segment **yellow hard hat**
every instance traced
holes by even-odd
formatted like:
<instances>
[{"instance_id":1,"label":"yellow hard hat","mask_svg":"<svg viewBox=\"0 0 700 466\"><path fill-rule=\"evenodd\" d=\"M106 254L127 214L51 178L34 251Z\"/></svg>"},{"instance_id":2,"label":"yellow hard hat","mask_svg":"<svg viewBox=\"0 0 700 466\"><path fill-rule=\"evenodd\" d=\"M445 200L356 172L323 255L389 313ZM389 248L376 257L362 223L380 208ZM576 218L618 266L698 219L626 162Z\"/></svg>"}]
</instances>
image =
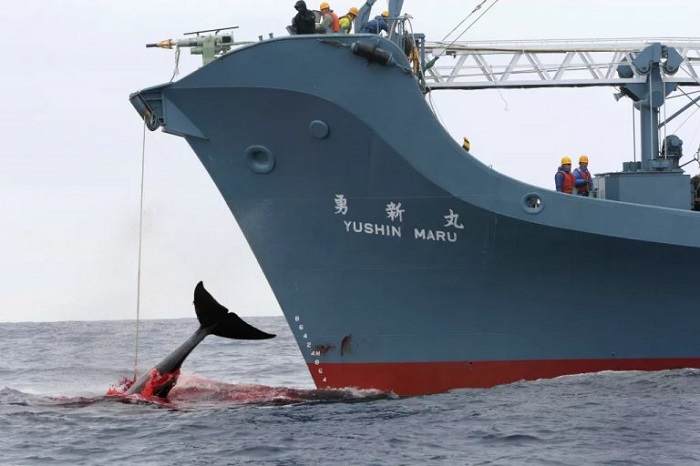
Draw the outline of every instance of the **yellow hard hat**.
<instances>
[{"instance_id":1,"label":"yellow hard hat","mask_svg":"<svg viewBox=\"0 0 700 466\"><path fill-rule=\"evenodd\" d=\"M348 13L357 16L359 15L359 10L355 7L351 7Z\"/></svg>"},{"instance_id":2,"label":"yellow hard hat","mask_svg":"<svg viewBox=\"0 0 700 466\"><path fill-rule=\"evenodd\" d=\"M585 155L581 155L579 159L579 163L588 163L589 161L587 156Z\"/></svg>"},{"instance_id":3,"label":"yellow hard hat","mask_svg":"<svg viewBox=\"0 0 700 466\"><path fill-rule=\"evenodd\" d=\"M330 9L330 7L329 3L325 2L323 2L322 4L321 2L319 9L322 10L326 9Z\"/></svg>"},{"instance_id":4,"label":"yellow hard hat","mask_svg":"<svg viewBox=\"0 0 700 466\"><path fill-rule=\"evenodd\" d=\"M572 163L570 158L565 156L561 160L561 165L571 164Z\"/></svg>"},{"instance_id":5,"label":"yellow hard hat","mask_svg":"<svg viewBox=\"0 0 700 466\"><path fill-rule=\"evenodd\" d=\"M385 11L382 11L381 16L386 18L387 17L389 16L389 12L387 10L383 10Z\"/></svg>"}]
</instances>

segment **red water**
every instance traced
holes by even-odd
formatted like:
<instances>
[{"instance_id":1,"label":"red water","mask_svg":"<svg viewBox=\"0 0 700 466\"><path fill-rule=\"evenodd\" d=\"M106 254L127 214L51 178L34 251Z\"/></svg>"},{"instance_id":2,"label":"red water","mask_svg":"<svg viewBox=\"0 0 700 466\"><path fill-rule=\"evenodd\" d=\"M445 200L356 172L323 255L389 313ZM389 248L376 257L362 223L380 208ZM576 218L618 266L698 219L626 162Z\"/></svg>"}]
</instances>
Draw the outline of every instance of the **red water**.
<instances>
[{"instance_id":1,"label":"red water","mask_svg":"<svg viewBox=\"0 0 700 466\"><path fill-rule=\"evenodd\" d=\"M173 372L165 374L160 374L156 369L152 369L149 375L149 379L139 395L146 398L153 397L156 390L160 387L174 380L176 384L180 374L180 369ZM123 377L117 385L112 386L107 390L107 395L124 395L135 382L135 380L131 378Z\"/></svg>"},{"instance_id":2,"label":"red water","mask_svg":"<svg viewBox=\"0 0 700 466\"><path fill-rule=\"evenodd\" d=\"M171 383L176 383L180 375L180 371L179 369L170 373L160 374L156 369L152 369L149 374L149 378L141 391L137 395L145 399L157 398L154 394L161 386ZM118 384L110 387L107 392L107 396L126 396L126 393L135 382L133 378L123 377Z\"/></svg>"},{"instance_id":3,"label":"red water","mask_svg":"<svg viewBox=\"0 0 700 466\"><path fill-rule=\"evenodd\" d=\"M207 404L242 405L250 404L279 405L296 404L306 402L347 402L390 397L385 393L370 390L332 389L305 389L286 387L277 387L255 384L235 384L215 381L192 375L184 375L172 390L167 399L158 398L153 396L153 389L173 378L174 374L159 375L155 370L141 394L137 395L125 395L126 390L133 384L133 380L128 378L122 379L117 386L111 386L106 395L119 397L126 401L142 401L151 402L170 407L190 407L194 405Z\"/></svg>"}]
</instances>

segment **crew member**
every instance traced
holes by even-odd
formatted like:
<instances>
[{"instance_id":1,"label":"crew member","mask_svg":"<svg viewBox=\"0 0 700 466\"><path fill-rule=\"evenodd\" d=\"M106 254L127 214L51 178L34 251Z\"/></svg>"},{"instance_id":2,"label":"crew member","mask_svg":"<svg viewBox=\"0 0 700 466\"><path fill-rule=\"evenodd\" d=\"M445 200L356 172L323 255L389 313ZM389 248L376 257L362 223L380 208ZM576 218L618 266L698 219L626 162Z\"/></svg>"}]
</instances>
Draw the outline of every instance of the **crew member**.
<instances>
[{"instance_id":1,"label":"crew member","mask_svg":"<svg viewBox=\"0 0 700 466\"><path fill-rule=\"evenodd\" d=\"M588 169L588 157L585 155L581 155L579 159L579 167L574 170L573 172L575 180L575 187L578 195L588 197L590 194L592 186L592 176Z\"/></svg>"},{"instance_id":2,"label":"crew member","mask_svg":"<svg viewBox=\"0 0 700 466\"><path fill-rule=\"evenodd\" d=\"M339 18L330 8L329 2L322 2L319 7L321 14L321 20L319 24L316 29L318 33L331 34L338 33L340 27L339 24Z\"/></svg>"},{"instance_id":3,"label":"crew member","mask_svg":"<svg viewBox=\"0 0 700 466\"><path fill-rule=\"evenodd\" d=\"M462 147L465 151L469 152L470 150L470 142L467 137L463 137L463 142Z\"/></svg>"},{"instance_id":4,"label":"crew member","mask_svg":"<svg viewBox=\"0 0 700 466\"><path fill-rule=\"evenodd\" d=\"M556 191L562 192L568 194L572 194L575 186L575 180L574 176L571 172L571 165L572 163L570 158L565 156L561 160L561 165L555 175L555 181Z\"/></svg>"},{"instance_id":5,"label":"crew member","mask_svg":"<svg viewBox=\"0 0 700 466\"><path fill-rule=\"evenodd\" d=\"M304 0L298 0L293 7L299 12L295 16L292 21L292 29L295 34L315 34L316 30L314 13L308 9Z\"/></svg>"},{"instance_id":6,"label":"crew member","mask_svg":"<svg viewBox=\"0 0 700 466\"><path fill-rule=\"evenodd\" d=\"M352 26L355 19L359 15L359 10L355 7L351 7L346 15L339 18L339 28L341 34L350 34L351 32Z\"/></svg>"},{"instance_id":7,"label":"crew member","mask_svg":"<svg viewBox=\"0 0 700 466\"><path fill-rule=\"evenodd\" d=\"M693 189L693 210L700 211L700 173L691 178L691 185Z\"/></svg>"},{"instance_id":8,"label":"crew member","mask_svg":"<svg viewBox=\"0 0 700 466\"><path fill-rule=\"evenodd\" d=\"M382 30L388 33L388 26L387 19L389 15L389 12L385 10L378 16L364 24L360 32L363 33L379 34Z\"/></svg>"}]
</instances>

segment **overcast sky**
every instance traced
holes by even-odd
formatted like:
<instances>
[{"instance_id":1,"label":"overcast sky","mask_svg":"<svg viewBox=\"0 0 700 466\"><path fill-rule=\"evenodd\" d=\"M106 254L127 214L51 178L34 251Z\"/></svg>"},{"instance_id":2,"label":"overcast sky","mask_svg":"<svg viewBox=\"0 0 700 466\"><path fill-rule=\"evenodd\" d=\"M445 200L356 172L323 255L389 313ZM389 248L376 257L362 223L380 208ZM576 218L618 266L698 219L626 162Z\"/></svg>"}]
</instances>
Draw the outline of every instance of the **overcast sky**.
<instances>
[{"instance_id":1,"label":"overcast sky","mask_svg":"<svg viewBox=\"0 0 700 466\"><path fill-rule=\"evenodd\" d=\"M0 321L32 321L130 319L135 318L142 130L142 122L127 100L130 92L170 80L174 66L174 51L144 48L146 43L180 37L183 32L237 25L236 40L256 40L258 35L282 35L293 14L294 0L199 0L195 2L108 0L8 0L0 2L4 41L0 90ZM200 279L220 302L242 315L281 315L280 310L236 224L210 179L183 139L157 132L146 135L145 215L144 220L141 307L142 319L193 317L192 290ZM629 101L614 102L612 87L591 90L474 92L440 93L434 96L441 118L455 139L469 135L474 155L501 172L550 189L560 156L589 154L592 172L617 170L632 157L631 111ZM697 31L700 1L679 1L500 0L461 40L642 37L692 37ZM454 0L405 0L404 11L412 15L414 30L425 32L430 40L441 40L480 1ZM700 141L696 124L680 128L687 158L694 153ZM202 62L184 50L180 62L181 75L192 71ZM348 0L330 5L339 13L362 3ZM378 0L374 12L386 8L386 0Z\"/></svg>"}]
</instances>

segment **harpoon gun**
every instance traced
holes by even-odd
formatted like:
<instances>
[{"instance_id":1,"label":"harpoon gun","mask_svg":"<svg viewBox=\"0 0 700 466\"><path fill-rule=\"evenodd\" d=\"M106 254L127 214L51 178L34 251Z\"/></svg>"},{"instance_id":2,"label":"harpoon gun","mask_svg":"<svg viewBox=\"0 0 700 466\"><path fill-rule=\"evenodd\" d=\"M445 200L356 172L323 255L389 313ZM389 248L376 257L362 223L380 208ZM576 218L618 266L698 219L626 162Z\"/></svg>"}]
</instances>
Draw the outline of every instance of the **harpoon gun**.
<instances>
[{"instance_id":1,"label":"harpoon gun","mask_svg":"<svg viewBox=\"0 0 700 466\"><path fill-rule=\"evenodd\" d=\"M173 39L167 39L156 43L146 44L147 49L154 47L167 49L178 48L190 48L191 55L202 55L203 65L208 64L216 58L230 51L233 46L247 44L251 42L234 42L233 32L222 34L218 34L222 31L237 29L239 26L231 27L189 32L183 35L196 35L196 36L177 40Z\"/></svg>"}]
</instances>

